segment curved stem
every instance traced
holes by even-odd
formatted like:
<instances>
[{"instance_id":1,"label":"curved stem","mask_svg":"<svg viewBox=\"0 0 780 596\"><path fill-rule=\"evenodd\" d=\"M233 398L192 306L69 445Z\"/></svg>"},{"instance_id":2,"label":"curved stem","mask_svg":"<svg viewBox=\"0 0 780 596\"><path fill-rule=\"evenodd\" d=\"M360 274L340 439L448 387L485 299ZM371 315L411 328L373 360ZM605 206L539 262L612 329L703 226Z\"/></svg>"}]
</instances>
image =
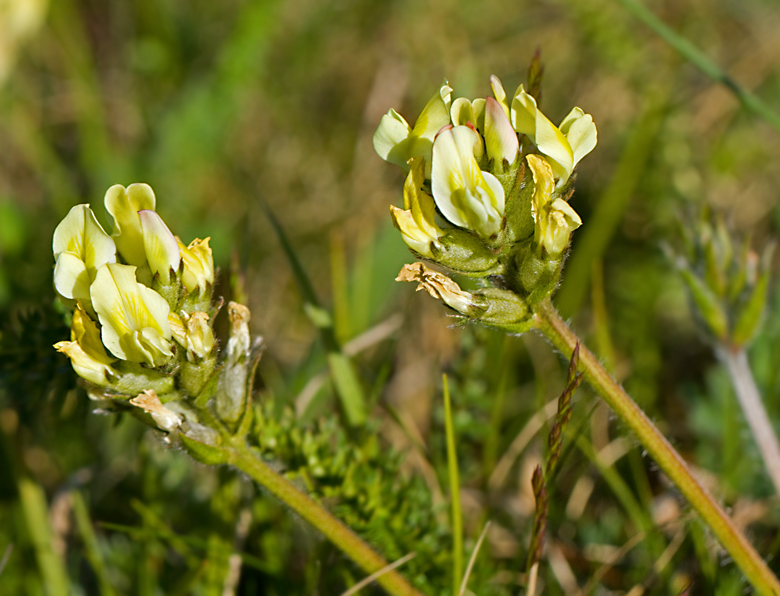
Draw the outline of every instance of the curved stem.
<instances>
[{"instance_id":1,"label":"curved stem","mask_svg":"<svg viewBox=\"0 0 780 596\"><path fill-rule=\"evenodd\" d=\"M763 459L768 473L774 485L776 493L780 496L780 445L763 403L744 350L740 348L731 349L725 346L718 346L715 351L727 369L738 399Z\"/></svg>"},{"instance_id":2,"label":"curved stem","mask_svg":"<svg viewBox=\"0 0 780 596\"><path fill-rule=\"evenodd\" d=\"M323 534L367 573L372 574L388 566L387 562L345 525L327 510L272 469L241 439L233 438L226 447L229 457L228 463L245 473L279 499ZM375 580L392 596L423 596L396 571L392 570L383 574Z\"/></svg>"},{"instance_id":3,"label":"curved stem","mask_svg":"<svg viewBox=\"0 0 780 596\"><path fill-rule=\"evenodd\" d=\"M621 419L637 436L644 447L714 533L759 594L763 596L780 596L780 583L763 560L723 510L695 479L688 465L633 400L607 372L592 353L580 343L580 368L589 383ZM579 339L561 318L548 298L537 306L535 314L537 326L568 359Z\"/></svg>"}]
</instances>

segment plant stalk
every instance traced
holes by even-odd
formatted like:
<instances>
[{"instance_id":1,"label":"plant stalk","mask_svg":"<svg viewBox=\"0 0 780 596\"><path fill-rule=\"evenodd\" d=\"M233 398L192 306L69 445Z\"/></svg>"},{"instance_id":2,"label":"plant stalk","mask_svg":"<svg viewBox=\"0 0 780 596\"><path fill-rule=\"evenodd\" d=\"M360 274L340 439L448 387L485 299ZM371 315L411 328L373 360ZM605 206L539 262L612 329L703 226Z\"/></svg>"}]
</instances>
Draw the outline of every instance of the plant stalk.
<instances>
[{"instance_id":1,"label":"plant stalk","mask_svg":"<svg viewBox=\"0 0 780 596\"><path fill-rule=\"evenodd\" d=\"M621 419L636 435L649 454L672 481L713 532L759 594L763 596L780 596L780 583L763 560L723 510L695 479L688 465L633 400L609 374L590 351L580 343L580 369L589 383ZM546 299L535 308L536 327L561 351L566 358L570 358L579 339L558 314L550 300Z\"/></svg>"},{"instance_id":2,"label":"plant stalk","mask_svg":"<svg viewBox=\"0 0 780 596\"><path fill-rule=\"evenodd\" d=\"M725 366L729 374L739 402L761 454L768 473L774 485L776 493L780 496L780 445L766 411L752 373L745 351L739 348L733 350L720 345L716 350L718 356Z\"/></svg>"},{"instance_id":3,"label":"plant stalk","mask_svg":"<svg viewBox=\"0 0 780 596\"><path fill-rule=\"evenodd\" d=\"M367 573L372 574L387 567L388 563L344 524L323 507L268 466L242 439L234 438L228 444L229 463L248 475L259 484L279 499L323 534ZM381 575L376 580L391 596L423 596L396 571L392 570Z\"/></svg>"}]
</instances>

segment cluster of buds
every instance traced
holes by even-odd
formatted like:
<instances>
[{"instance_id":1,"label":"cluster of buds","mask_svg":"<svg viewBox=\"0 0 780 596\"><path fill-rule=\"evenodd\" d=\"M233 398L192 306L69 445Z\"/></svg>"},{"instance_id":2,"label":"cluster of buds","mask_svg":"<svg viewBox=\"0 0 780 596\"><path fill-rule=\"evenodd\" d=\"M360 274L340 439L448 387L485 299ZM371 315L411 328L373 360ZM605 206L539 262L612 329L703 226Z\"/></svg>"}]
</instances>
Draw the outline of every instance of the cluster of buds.
<instances>
[{"instance_id":1,"label":"cluster of buds","mask_svg":"<svg viewBox=\"0 0 780 596\"><path fill-rule=\"evenodd\" d=\"M374 148L382 158L403 168L408 173L404 186L404 208L391 207L393 222L414 254L460 274L495 280L495 287L472 294L449 296L454 282L442 282L442 277L421 264L406 268L398 279L419 281L422 288L439 297L462 314L492 324L506 327L508 318L519 324L528 318L531 307L549 295L557 285L572 232L583 223L568 201L572 194L572 174L577 163L595 147L598 135L591 116L575 106L557 127L540 110L535 99L520 85L511 98L507 95L499 78L491 77L492 97L481 99L452 98L452 89L445 83L423 109L413 128L394 109L384 115L374 137Z\"/></svg>"},{"instance_id":2,"label":"cluster of buds","mask_svg":"<svg viewBox=\"0 0 780 596\"><path fill-rule=\"evenodd\" d=\"M91 399L150 415L147 421L170 433L175 432L205 445L219 443L213 431L199 423L198 410L212 404L220 420L231 428L237 426L247 407L249 389L247 380L258 350L251 344L248 325L250 311L240 304L229 303L230 335L225 356L220 358L212 324L223 302L213 300L214 264L208 238L184 245L155 211L156 197L147 184L133 184L128 187L113 185L105 194L105 206L114 223L112 235L105 233L88 204L74 206L56 229L53 236L54 286L61 299L72 309L71 340L58 342L54 347L69 357Z\"/></svg>"},{"instance_id":3,"label":"cluster of buds","mask_svg":"<svg viewBox=\"0 0 780 596\"><path fill-rule=\"evenodd\" d=\"M711 338L720 345L732 349L740 349L750 342L758 330L764 313L771 272L771 261L774 250L774 242L767 243L761 256L750 248L750 239L746 237L739 248L735 248L732 238L722 218L713 218L704 210L695 224L683 227L684 250L683 254L676 254L666 245L667 254L672 257L686 285L697 312Z\"/></svg>"}]
</instances>

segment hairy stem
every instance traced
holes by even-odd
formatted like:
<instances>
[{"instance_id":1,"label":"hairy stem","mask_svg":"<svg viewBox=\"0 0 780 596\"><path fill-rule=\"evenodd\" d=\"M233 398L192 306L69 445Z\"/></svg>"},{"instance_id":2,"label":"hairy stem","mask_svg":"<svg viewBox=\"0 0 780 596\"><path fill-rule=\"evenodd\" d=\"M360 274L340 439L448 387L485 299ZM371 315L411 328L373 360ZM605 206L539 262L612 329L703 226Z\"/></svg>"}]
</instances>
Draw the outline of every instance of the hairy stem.
<instances>
[{"instance_id":1,"label":"hairy stem","mask_svg":"<svg viewBox=\"0 0 780 596\"><path fill-rule=\"evenodd\" d=\"M646 450L671 480L714 533L759 594L763 596L780 596L780 583L759 555L722 509L693 476L687 464L632 399L609 374L590 351L580 343L580 368L589 384L596 390L619 417L636 435ZM545 334L566 358L570 358L579 339L561 318L548 298L537 306L535 313L537 328Z\"/></svg>"},{"instance_id":2,"label":"hairy stem","mask_svg":"<svg viewBox=\"0 0 780 596\"><path fill-rule=\"evenodd\" d=\"M345 525L335 517L330 512L269 467L242 439L235 438L230 440L227 449L230 464L247 474L260 485L279 499L323 534L367 573L372 574L388 566L387 562ZM376 580L392 596L422 596L396 571L392 570L381 575Z\"/></svg>"},{"instance_id":3,"label":"hairy stem","mask_svg":"<svg viewBox=\"0 0 780 596\"><path fill-rule=\"evenodd\" d=\"M727 347L719 347L715 350L719 358L724 364L729 374L739 402L764 461L765 466L774 485L776 492L780 496L780 445L764 406L753 376L745 351L741 349L732 350Z\"/></svg>"}]
</instances>

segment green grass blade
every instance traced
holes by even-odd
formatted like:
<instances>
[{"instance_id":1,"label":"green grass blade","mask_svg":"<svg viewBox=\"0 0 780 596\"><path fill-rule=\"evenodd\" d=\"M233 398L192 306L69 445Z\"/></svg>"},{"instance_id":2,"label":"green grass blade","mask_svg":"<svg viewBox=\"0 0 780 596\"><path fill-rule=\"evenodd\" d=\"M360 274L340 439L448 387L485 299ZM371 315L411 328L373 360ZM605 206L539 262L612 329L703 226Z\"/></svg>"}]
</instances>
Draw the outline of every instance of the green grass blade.
<instances>
[{"instance_id":1,"label":"green grass blade","mask_svg":"<svg viewBox=\"0 0 780 596\"><path fill-rule=\"evenodd\" d=\"M63 562L53 550L51 529L49 525L49 512L44 492L41 486L26 476L20 476L17 482L20 503L25 521L47 596L67 596L69 592L69 582Z\"/></svg>"},{"instance_id":2,"label":"green grass blade","mask_svg":"<svg viewBox=\"0 0 780 596\"><path fill-rule=\"evenodd\" d=\"M745 108L763 119L780 132L780 115L753 93L743 88L692 43L667 25L643 4L638 0L619 0L624 7L663 39L687 60L702 71L703 73L731 90Z\"/></svg>"},{"instance_id":3,"label":"green grass blade","mask_svg":"<svg viewBox=\"0 0 780 596\"><path fill-rule=\"evenodd\" d=\"M116 593L111 584L108 572L101 552L99 543L92 524L87 506L82 495L79 491L74 490L71 494L73 509L77 527L83 541L87 558L97 578L100 589L101 596L112 596Z\"/></svg>"},{"instance_id":4,"label":"green grass blade","mask_svg":"<svg viewBox=\"0 0 780 596\"><path fill-rule=\"evenodd\" d=\"M460 497L460 485L455 438L447 376L446 373L443 377L443 392L444 400L447 454L452 516L453 546L453 594L458 594L461 585L463 573L463 527Z\"/></svg>"}]
</instances>

